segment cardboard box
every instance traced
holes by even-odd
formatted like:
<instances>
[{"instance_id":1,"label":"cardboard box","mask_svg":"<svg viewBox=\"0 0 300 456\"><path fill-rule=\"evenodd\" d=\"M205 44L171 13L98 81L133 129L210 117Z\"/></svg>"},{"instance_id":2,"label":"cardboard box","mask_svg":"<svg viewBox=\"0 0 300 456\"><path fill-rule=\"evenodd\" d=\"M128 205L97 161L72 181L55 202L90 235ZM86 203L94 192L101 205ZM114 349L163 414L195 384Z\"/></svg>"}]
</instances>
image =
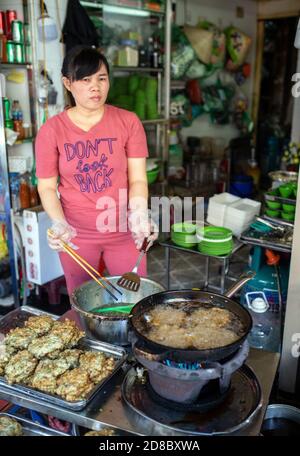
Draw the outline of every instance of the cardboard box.
<instances>
[{"instance_id":1,"label":"cardboard box","mask_svg":"<svg viewBox=\"0 0 300 456\"><path fill-rule=\"evenodd\" d=\"M37 207L24 210L23 212L24 234L24 239L26 266L27 279L32 282L38 285L42 285L63 275L63 270L60 262L58 253L49 248L47 240L47 230L52 224L50 219L41 206L37 206Z\"/></svg>"}]
</instances>

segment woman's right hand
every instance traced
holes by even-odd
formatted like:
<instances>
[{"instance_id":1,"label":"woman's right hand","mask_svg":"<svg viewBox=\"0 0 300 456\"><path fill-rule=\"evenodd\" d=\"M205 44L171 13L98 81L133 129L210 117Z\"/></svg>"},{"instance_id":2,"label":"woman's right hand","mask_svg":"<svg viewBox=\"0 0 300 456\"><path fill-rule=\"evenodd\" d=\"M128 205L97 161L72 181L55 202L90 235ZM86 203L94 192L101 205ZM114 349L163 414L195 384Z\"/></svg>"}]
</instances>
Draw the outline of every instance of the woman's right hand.
<instances>
[{"instance_id":1,"label":"woman's right hand","mask_svg":"<svg viewBox=\"0 0 300 456\"><path fill-rule=\"evenodd\" d=\"M58 251L63 251L62 244L61 246L61 241L65 242L71 247L75 250L79 248L70 241L77 235L76 229L70 225L68 223L66 220L54 220L50 229L51 231L51 236L47 233L48 244L51 249Z\"/></svg>"}]
</instances>

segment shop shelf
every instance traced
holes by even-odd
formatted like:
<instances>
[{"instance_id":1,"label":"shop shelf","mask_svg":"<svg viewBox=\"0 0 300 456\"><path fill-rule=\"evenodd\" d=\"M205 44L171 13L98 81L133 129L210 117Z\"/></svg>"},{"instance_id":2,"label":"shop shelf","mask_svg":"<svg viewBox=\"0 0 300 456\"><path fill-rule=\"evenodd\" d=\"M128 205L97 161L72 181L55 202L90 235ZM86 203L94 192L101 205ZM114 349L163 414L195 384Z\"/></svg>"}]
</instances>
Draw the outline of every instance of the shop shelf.
<instances>
[{"instance_id":1,"label":"shop shelf","mask_svg":"<svg viewBox=\"0 0 300 456\"><path fill-rule=\"evenodd\" d=\"M4 69L19 68L30 69L32 68L32 64L30 63L11 63L5 62L7 63L1 62L1 68Z\"/></svg>"},{"instance_id":2,"label":"shop shelf","mask_svg":"<svg viewBox=\"0 0 300 456\"><path fill-rule=\"evenodd\" d=\"M133 67L127 66L129 67L124 66L120 66L114 65L113 68L114 71L131 72L140 72L149 73L153 72L154 73L158 73L163 72L163 68L144 67Z\"/></svg>"},{"instance_id":3,"label":"shop shelf","mask_svg":"<svg viewBox=\"0 0 300 456\"><path fill-rule=\"evenodd\" d=\"M281 218L266 216L268 215L264 215L264 218L272 223L277 224L284 226L294 226L294 222L287 221Z\"/></svg>"},{"instance_id":4,"label":"shop shelf","mask_svg":"<svg viewBox=\"0 0 300 456\"><path fill-rule=\"evenodd\" d=\"M281 203L282 204L289 204L296 205L296 199L294 198L286 198L276 195L272 195L267 193L266 192L264 196L266 201L277 202Z\"/></svg>"},{"instance_id":5,"label":"shop shelf","mask_svg":"<svg viewBox=\"0 0 300 456\"><path fill-rule=\"evenodd\" d=\"M142 123L145 125L157 124L161 124L168 123L169 121L169 119L161 118L157 119L149 120L142 120Z\"/></svg>"},{"instance_id":6,"label":"shop shelf","mask_svg":"<svg viewBox=\"0 0 300 456\"><path fill-rule=\"evenodd\" d=\"M125 4L118 4L117 2L111 3L103 2L81 1L80 0L80 4L84 7L88 9L93 10L93 14L97 14L97 10L101 10L105 13L109 13L122 15L126 15L138 17L138 16L143 17L151 15L164 15L166 11L162 10L151 9L137 6L123 5Z\"/></svg>"},{"instance_id":7,"label":"shop shelf","mask_svg":"<svg viewBox=\"0 0 300 456\"><path fill-rule=\"evenodd\" d=\"M33 137L29 137L31 138L27 138L22 140L17 140L12 146L8 145L8 147L14 147L16 145L20 145L25 143L29 143L33 141L34 139Z\"/></svg>"}]
</instances>

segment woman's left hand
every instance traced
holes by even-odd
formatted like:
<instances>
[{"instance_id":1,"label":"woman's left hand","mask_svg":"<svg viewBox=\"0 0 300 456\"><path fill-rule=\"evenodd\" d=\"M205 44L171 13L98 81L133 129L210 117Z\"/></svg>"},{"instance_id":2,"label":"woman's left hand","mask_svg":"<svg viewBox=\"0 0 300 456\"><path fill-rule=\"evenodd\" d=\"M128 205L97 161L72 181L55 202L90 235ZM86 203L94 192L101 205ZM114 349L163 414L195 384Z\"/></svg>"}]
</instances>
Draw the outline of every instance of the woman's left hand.
<instances>
[{"instance_id":1,"label":"woman's left hand","mask_svg":"<svg viewBox=\"0 0 300 456\"><path fill-rule=\"evenodd\" d=\"M137 249L139 250L142 246L144 240L146 237L148 241L147 250L148 251L158 237L159 231L158 227L154 221L150 218L147 212L131 211L128 217L128 221L129 227Z\"/></svg>"}]
</instances>

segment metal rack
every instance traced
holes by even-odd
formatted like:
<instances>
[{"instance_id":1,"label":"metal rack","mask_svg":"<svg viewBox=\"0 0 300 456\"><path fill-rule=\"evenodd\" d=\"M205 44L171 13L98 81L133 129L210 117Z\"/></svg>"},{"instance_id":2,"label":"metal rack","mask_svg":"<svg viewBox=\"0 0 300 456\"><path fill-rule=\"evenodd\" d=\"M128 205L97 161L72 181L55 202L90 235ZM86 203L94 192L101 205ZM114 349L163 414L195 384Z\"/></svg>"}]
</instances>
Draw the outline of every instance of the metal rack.
<instances>
[{"instance_id":1,"label":"metal rack","mask_svg":"<svg viewBox=\"0 0 300 456\"><path fill-rule=\"evenodd\" d=\"M119 72L138 73L149 74L153 73L157 78L158 82L158 110L160 117L152 120L142 120L143 126L153 126L155 129L155 138L156 136L155 148L156 156L162 160L162 172L161 176L165 185L166 179L165 171L167 168L166 164L168 160L168 142L170 95L170 73L171 51L171 32L172 10L172 0L166 0L165 5L165 9L161 11L157 11L153 9L120 5L109 2L99 0L98 2L80 1L81 5L86 8L87 14L102 15L105 11L105 7L109 13L108 20L113 23L115 14L127 16L142 15L149 15L158 16L164 19L165 36L164 37L164 64L163 68L142 67L135 67L113 66L114 71ZM164 184L161 188L165 188Z\"/></svg>"},{"instance_id":2,"label":"metal rack","mask_svg":"<svg viewBox=\"0 0 300 456\"><path fill-rule=\"evenodd\" d=\"M0 161L0 172L1 180L0 195L3 202L0 213L0 221L5 222L7 230L7 236L9 257L12 280L12 287L15 303L15 305L18 305L19 301L18 282L15 261L15 256L13 236L13 224L11 204L10 186L8 168L8 160L6 147L4 115L2 102L3 96L0 85Z\"/></svg>"},{"instance_id":3,"label":"metal rack","mask_svg":"<svg viewBox=\"0 0 300 456\"><path fill-rule=\"evenodd\" d=\"M8 148L6 144L5 133L5 124L2 100L4 96L0 89L0 170L1 182L0 195L4 205L0 205L0 222L5 223L6 225L9 258L12 280L12 290L14 298L14 304L16 308L20 305L20 299L18 279L18 266L14 240L14 214L11 202L11 198L8 163ZM21 141L17 141L15 145L33 142L36 132L36 101L34 71L33 73L34 63L1 63L1 70L20 69L26 70L28 83L28 94L30 114L32 127L33 137ZM27 0L22 0L22 4L24 15L24 23L30 22L30 13L28 10Z\"/></svg>"}]
</instances>

